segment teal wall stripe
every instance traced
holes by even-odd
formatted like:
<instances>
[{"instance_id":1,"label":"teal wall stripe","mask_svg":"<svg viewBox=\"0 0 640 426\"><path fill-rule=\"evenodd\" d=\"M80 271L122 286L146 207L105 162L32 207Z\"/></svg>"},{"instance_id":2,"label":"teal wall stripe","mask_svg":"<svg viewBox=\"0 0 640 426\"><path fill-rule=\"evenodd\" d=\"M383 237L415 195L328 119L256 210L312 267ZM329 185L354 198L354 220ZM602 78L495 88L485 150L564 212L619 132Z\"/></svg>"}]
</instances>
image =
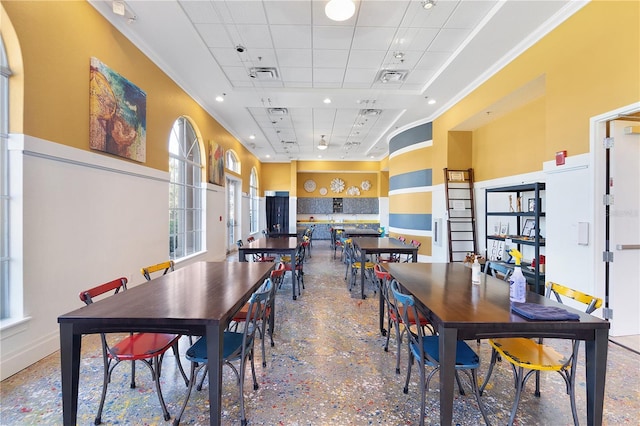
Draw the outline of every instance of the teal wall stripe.
<instances>
[{"instance_id":1,"label":"teal wall stripe","mask_svg":"<svg viewBox=\"0 0 640 426\"><path fill-rule=\"evenodd\" d=\"M389 177L389 191L394 190L426 186L432 186L432 169L425 169L392 176Z\"/></svg>"},{"instance_id":2,"label":"teal wall stripe","mask_svg":"<svg viewBox=\"0 0 640 426\"><path fill-rule=\"evenodd\" d=\"M432 123L428 122L405 131L395 136L390 140L389 147L389 154L392 154L396 151L407 147L417 143L432 140Z\"/></svg>"},{"instance_id":3,"label":"teal wall stripe","mask_svg":"<svg viewBox=\"0 0 640 426\"><path fill-rule=\"evenodd\" d=\"M416 230L425 231L431 231L432 214L389 214L389 226L393 227Z\"/></svg>"}]
</instances>

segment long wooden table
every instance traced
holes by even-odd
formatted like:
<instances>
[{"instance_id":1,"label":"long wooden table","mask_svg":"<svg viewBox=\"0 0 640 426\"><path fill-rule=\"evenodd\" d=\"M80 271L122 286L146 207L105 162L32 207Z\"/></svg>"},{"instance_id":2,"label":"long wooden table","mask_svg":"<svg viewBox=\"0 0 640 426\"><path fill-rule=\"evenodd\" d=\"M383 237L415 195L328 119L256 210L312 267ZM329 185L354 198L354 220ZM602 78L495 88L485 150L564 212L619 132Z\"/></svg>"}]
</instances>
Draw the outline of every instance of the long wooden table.
<instances>
[{"instance_id":1,"label":"long wooden table","mask_svg":"<svg viewBox=\"0 0 640 426\"><path fill-rule=\"evenodd\" d=\"M425 263L390 263L382 265L404 288L412 294L439 334L440 384L440 425L451 425L456 351L456 340L463 340L521 336L530 337L543 337L584 340L586 360L587 424L592 425L602 425L602 419L607 357L609 323L605 321L532 292L527 292L527 302L563 307L580 315L580 321L529 321L510 311L509 286L503 281L485 274L480 285L471 285L471 269L458 263L429 264Z\"/></svg>"},{"instance_id":2,"label":"long wooden table","mask_svg":"<svg viewBox=\"0 0 640 426\"><path fill-rule=\"evenodd\" d=\"M401 255L403 254L412 255L412 262L417 262L417 257L418 247L404 243L394 238L384 237L364 237L352 239L354 245L360 249L361 253L361 298L365 299L364 290L364 286L365 282L364 271L366 260L368 254L373 254L377 255L382 254L396 254ZM380 291L380 307L384 311L384 298ZM382 313L380 322L381 330L383 330L383 318L384 314Z\"/></svg>"},{"instance_id":3,"label":"long wooden table","mask_svg":"<svg viewBox=\"0 0 640 426\"><path fill-rule=\"evenodd\" d=\"M219 425L221 421L221 404L223 333L233 315L250 297L269 275L274 263L204 262L197 262L165 275L59 317L60 333L63 412L64 425L75 425L77 421L79 374L82 334L122 332L160 332L206 336L209 373L210 425Z\"/></svg>"},{"instance_id":4,"label":"long wooden table","mask_svg":"<svg viewBox=\"0 0 640 426\"><path fill-rule=\"evenodd\" d=\"M289 237L287 238L261 238L240 247L239 248L239 258L240 262L247 262L246 254L263 254L267 253L276 254L286 254L290 255L291 268L292 274L292 292L293 300L297 299L295 289L296 285L295 274L295 255L298 243L297 237Z\"/></svg>"}]
</instances>

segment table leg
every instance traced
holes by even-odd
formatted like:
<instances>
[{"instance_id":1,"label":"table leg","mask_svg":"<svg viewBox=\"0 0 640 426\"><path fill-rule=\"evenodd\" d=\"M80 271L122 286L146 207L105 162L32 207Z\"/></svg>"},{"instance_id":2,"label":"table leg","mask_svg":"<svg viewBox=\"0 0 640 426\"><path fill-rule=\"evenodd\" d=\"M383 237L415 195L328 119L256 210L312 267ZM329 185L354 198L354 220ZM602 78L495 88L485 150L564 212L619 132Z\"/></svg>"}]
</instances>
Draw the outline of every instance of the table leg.
<instances>
[{"instance_id":1,"label":"table leg","mask_svg":"<svg viewBox=\"0 0 640 426\"><path fill-rule=\"evenodd\" d=\"M440 378L440 425L449 425L452 423L453 397L455 373L455 364L457 344L457 329L453 328L449 328L439 327L439 346L440 368L439 372Z\"/></svg>"},{"instance_id":2,"label":"table leg","mask_svg":"<svg viewBox=\"0 0 640 426\"><path fill-rule=\"evenodd\" d=\"M292 294L293 300L297 300L297 296L295 291L296 281L296 261L295 257L296 253L296 250L291 250L290 253L291 269L292 273L291 278L292 276Z\"/></svg>"},{"instance_id":3,"label":"table leg","mask_svg":"<svg viewBox=\"0 0 640 426\"><path fill-rule=\"evenodd\" d=\"M360 275L361 285L361 299L365 299L364 289L365 285L365 271L366 255L366 251L362 249L361 250L361 258L360 267L361 271Z\"/></svg>"},{"instance_id":4,"label":"table leg","mask_svg":"<svg viewBox=\"0 0 640 426\"><path fill-rule=\"evenodd\" d=\"M79 373L81 346L81 340L82 336L73 333L73 324L67 323L60 323L60 346L61 368L62 391L63 407L63 424L68 426L77 424L78 389L79 381Z\"/></svg>"},{"instance_id":5,"label":"table leg","mask_svg":"<svg viewBox=\"0 0 640 426\"><path fill-rule=\"evenodd\" d=\"M382 285L383 287L384 283L381 283L381 287L379 293L379 317L380 331L382 336L386 336L387 331L384 327L384 326L385 304Z\"/></svg>"},{"instance_id":6,"label":"table leg","mask_svg":"<svg viewBox=\"0 0 640 426\"><path fill-rule=\"evenodd\" d=\"M246 262L246 255L245 251L241 248L240 247L238 257L240 262Z\"/></svg>"},{"instance_id":7,"label":"table leg","mask_svg":"<svg viewBox=\"0 0 640 426\"><path fill-rule=\"evenodd\" d=\"M608 339L609 329L597 329L595 332L595 340L585 342L586 378L587 410L587 424L591 426L602 426L603 406L606 372L607 361Z\"/></svg>"},{"instance_id":8,"label":"table leg","mask_svg":"<svg viewBox=\"0 0 640 426\"><path fill-rule=\"evenodd\" d=\"M210 425L221 425L221 401L223 348L224 336L223 332L219 324L213 324L206 327L208 369L209 377L209 390L210 412Z\"/></svg>"},{"instance_id":9,"label":"table leg","mask_svg":"<svg viewBox=\"0 0 640 426\"><path fill-rule=\"evenodd\" d=\"M415 249L412 253L412 261L413 263L417 263L418 259L417 252L419 250Z\"/></svg>"}]
</instances>

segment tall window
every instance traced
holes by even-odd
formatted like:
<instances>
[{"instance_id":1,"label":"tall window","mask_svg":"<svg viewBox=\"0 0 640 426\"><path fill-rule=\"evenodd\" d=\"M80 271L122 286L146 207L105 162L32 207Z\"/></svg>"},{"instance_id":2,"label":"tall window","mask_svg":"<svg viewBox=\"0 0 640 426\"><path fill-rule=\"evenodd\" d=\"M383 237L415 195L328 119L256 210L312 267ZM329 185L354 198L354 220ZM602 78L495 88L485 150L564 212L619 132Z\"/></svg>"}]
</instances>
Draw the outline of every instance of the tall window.
<instances>
[{"instance_id":1,"label":"tall window","mask_svg":"<svg viewBox=\"0 0 640 426\"><path fill-rule=\"evenodd\" d=\"M8 121L9 77L11 74L2 38L0 36L0 146L0 248L0 319L8 318L11 316L10 305L10 291L9 268L10 253L9 252L9 240L10 236L9 229L9 175L8 152Z\"/></svg>"},{"instance_id":2,"label":"tall window","mask_svg":"<svg viewBox=\"0 0 640 426\"><path fill-rule=\"evenodd\" d=\"M169 160L170 182L169 205L170 220L169 237L169 250L171 259L179 259L193 254L202 251L203 229L202 163L199 142L195 131L189 120L181 116L174 124L171 133L169 143Z\"/></svg>"},{"instance_id":3,"label":"tall window","mask_svg":"<svg viewBox=\"0 0 640 426\"><path fill-rule=\"evenodd\" d=\"M257 172L254 166L251 171L250 178L250 233L254 233L258 231L259 221L259 193Z\"/></svg>"}]
</instances>

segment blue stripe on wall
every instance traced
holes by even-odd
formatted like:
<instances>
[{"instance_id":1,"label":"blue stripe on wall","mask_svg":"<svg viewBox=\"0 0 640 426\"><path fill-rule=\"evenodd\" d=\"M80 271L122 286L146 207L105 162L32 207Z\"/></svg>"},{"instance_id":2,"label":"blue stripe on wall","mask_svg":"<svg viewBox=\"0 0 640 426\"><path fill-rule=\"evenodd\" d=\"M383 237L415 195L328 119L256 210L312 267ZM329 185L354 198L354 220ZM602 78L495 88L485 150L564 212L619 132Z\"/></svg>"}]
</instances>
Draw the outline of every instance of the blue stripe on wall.
<instances>
[{"instance_id":1,"label":"blue stripe on wall","mask_svg":"<svg viewBox=\"0 0 640 426\"><path fill-rule=\"evenodd\" d=\"M431 231L432 214L389 214L389 226L392 227L402 228L415 230L426 231Z\"/></svg>"},{"instance_id":2,"label":"blue stripe on wall","mask_svg":"<svg viewBox=\"0 0 640 426\"><path fill-rule=\"evenodd\" d=\"M389 147L389 155L396 151L412 145L416 143L432 140L432 123L428 122L405 131L395 136L390 140Z\"/></svg>"},{"instance_id":3,"label":"blue stripe on wall","mask_svg":"<svg viewBox=\"0 0 640 426\"><path fill-rule=\"evenodd\" d=\"M421 170L405 173L389 177L389 191L394 190L426 186L432 186L432 169L425 169Z\"/></svg>"}]
</instances>

